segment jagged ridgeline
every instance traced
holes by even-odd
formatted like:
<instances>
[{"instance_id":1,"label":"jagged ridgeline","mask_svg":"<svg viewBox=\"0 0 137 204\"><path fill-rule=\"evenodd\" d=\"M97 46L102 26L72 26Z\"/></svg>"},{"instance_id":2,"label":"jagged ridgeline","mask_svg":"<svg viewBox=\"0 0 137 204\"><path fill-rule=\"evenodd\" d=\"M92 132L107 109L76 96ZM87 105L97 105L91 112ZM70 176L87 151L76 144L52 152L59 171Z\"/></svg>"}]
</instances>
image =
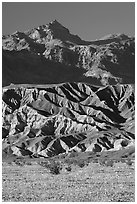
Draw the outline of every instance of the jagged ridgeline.
<instances>
[{"instance_id":1,"label":"jagged ridgeline","mask_svg":"<svg viewBox=\"0 0 137 204\"><path fill-rule=\"evenodd\" d=\"M94 152L110 150L116 150L134 144L134 85L114 85L103 87L94 86L83 83L65 83L57 85L40 85L35 86L33 85L13 85L3 88L3 134L3 154L14 154L20 156L30 155L47 157L74 150L77 151L92 151Z\"/></svg>"},{"instance_id":2,"label":"jagged ridgeline","mask_svg":"<svg viewBox=\"0 0 137 204\"><path fill-rule=\"evenodd\" d=\"M84 41L79 36L71 34L68 29L55 20L48 24L37 27L24 32L16 32L10 35L3 36L2 41L3 54L2 61L3 73L2 71L3 86L7 86L11 83L18 84L49 84L69 82L84 82L96 85L109 85L120 83L125 84L134 83L135 69L135 38L122 34L109 35L99 40L93 41Z\"/></svg>"}]
</instances>

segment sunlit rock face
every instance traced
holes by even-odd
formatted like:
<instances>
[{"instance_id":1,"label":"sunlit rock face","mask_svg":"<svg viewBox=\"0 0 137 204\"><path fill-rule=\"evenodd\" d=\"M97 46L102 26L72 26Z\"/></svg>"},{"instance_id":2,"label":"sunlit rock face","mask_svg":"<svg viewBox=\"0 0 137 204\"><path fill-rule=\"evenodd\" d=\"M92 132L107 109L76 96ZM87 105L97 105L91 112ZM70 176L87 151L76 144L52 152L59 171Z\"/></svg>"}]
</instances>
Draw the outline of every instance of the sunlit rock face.
<instances>
[{"instance_id":1,"label":"sunlit rock face","mask_svg":"<svg viewBox=\"0 0 137 204\"><path fill-rule=\"evenodd\" d=\"M3 152L13 154L20 156L24 156L28 155L37 157L42 156L47 157L70 151L91 151L95 152L100 151L109 151L127 147L134 144L134 85L110 85L103 87L95 86L84 83L76 83L66 83L55 85L47 85L43 86L37 85L13 85L3 88L3 97L2 95L3 103L3 124L2 128L3 136Z\"/></svg>"}]
</instances>

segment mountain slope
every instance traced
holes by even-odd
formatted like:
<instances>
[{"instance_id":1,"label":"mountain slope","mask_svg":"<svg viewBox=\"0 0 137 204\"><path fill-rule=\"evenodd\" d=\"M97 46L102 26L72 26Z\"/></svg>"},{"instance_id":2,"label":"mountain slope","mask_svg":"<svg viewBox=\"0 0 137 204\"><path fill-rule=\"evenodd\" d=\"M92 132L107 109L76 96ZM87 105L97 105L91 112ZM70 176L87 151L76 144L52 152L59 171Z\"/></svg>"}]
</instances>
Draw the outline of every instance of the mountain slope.
<instances>
[{"instance_id":1,"label":"mountain slope","mask_svg":"<svg viewBox=\"0 0 137 204\"><path fill-rule=\"evenodd\" d=\"M76 151L93 151L93 152L110 150L112 149L116 150L134 144L134 85L120 85L101 87L93 86L82 83L64 83L59 85L50 85L42 86L12 85L3 89L3 150L6 154L10 152L17 155L44 156L44 157L56 155L60 153L72 151L73 149Z\"/></svg>"},{"instance_id":2,"label":"mountain slope","mask_svg":"<svg viewBox=\"0 0 137 204\"><path fill-rule=\"evenodd\" d=\"M135 51L134 49L135 45L134 38L121 34L111 35L99 40L89 42L83 40L79 37L70 33L68 29L55 20L48 24L23 32L16 32L10 35L4 36L2 41L3 45L2 72L3 70L3 87L12 83L18 84L22 83L41 84L49 83L47 84L66 82L87 82L91 84L104 85L122 83L126 84L129 83L134 83L135 57Z\"/></svg>"}]
</instances>

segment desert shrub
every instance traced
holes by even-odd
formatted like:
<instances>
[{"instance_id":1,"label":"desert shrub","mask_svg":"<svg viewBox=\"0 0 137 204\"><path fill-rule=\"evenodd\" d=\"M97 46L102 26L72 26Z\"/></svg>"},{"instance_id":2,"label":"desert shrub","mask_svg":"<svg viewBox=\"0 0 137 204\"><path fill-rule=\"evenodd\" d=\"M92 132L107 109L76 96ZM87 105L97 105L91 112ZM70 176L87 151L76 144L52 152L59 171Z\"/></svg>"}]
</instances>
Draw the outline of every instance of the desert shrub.
<instances>
[{"instance_id":1,"label":"desert shrub","mask_svg":"<svg viewBox=\"0 0 137 204\"><path fill-rule=\"evenodd\" d=\"M38 164L43 167L48 168L49 168L50 162L46 160L44 161L39 161Z\"/></svg>"},{"instance_id":2,"label":"desert shrub","mask_svg":"<svg viewBox=\"0 0 137 204\"><path fill-rule=\"evenodd\" d=\"M129 159L126 161L126 164L129 166L131 166L133 162Z\"/></svg>"},{"instance_id":3,"label":"desert shrub","mask_svg":"<svg viewBox=\"0 0 137 204\"><path fill-rule=\"evenodd\" d=\"M32 165L31 161L26 161L26 163L24 164L28 165Z\"/></svg>"},{"instance_id":4,"label":"desert shrub","mask_svg":"<svg viewBox=\"0 0 137 204\"><path fill-rule=\"evenodd\" d=\"M78 162L77 160L77 165L81 168L82 168L86 165L85 164L84 160L79 160Z\"/></svg>"},{"instance_id":5,"label":"desert shrub","mask_svg":"<svg viewBox=\"0 0 137 204\"><path fill-rule=\"evenodd\" d=\"M103 166L108 166L113 167L114 161L112 160L108 160L104 158L103 160L103 158L99 160L99 164Z\"/></svg>"},{"instance_id":6,"label":"desert shrub","mask_svg":"<svg viewBox=\"0 0 137 204\"><path fill-rule=\"evenodd\" d=\"M121 157L120 162L125 163L126 161L126 160L122 158Z\"/></svg>"},{"instance_id":7,"label":"desert shrub","mask_svg":"<svg viewBox=\"0 0 137 204\"><path fill-rule=\"evenodd\" d=\"M86 166L90 165L88 164L92 162L89 160L87 160L84 162Z\"/></svg>"},{"instance_id":8,"label":"desert shrub","mask_svg":"<svg viewBox=\"0 0 137 204\"><path fill-rule=\"evenodd\" d=\"M64 162L70 164L70 159L69 158L65 158Z\"/></svg>"},{"instance_id":9,"label":"desert shrub","mask_svg":"<svg viewBox=\"0 0 137 204\"><path fill-rule=\"evenodd\" d=\"M11 165L12 165L12 162L9 161L8 164Z\"/></svg>"},{"instance_id":10,"label":"desert shrub","mask_svg":"<svg viewBox=\"0 0 137 204\"><path fill-rule=\"evenodd\" d=\"M59 174L61 169L62 169L62 164L61 166L60 162L54 161L52 161L49 165L48 167L50 171L50 173L55 174Z\"/></svg>"},{"instance_id":11,"label":"desert shrub","mask_svg":"<svg viewBox=\"0 0 137 204\"><path fill-rule=\"evenodd\" d=\"M26 162L25 159L21 158L18 158L14 160L14 163L19 166L24 166Z\"/></svg>"},{"instance_id":12,"label":"desert shrub","mask_svg":"<svg viewBox=\"0 0 137 204\"><path fill-rule=\"evenodd\" d=\"M99 160L99 164L105 166L106 160L107 159L103 159L103 158Z\"/></svg>"},{"instance_id":13,"label":"desert shrub","mask_svg":"<svg viewBox=\"0 0 137 204\"><path fill-rule=\"evenodd\" d=\"M114 162L111 160L106 160L105 165L106 166L114 167L113 166Z\"/></svg>"},{"instance_id":14,"label":"desert shrub","mask_svg":"<svg viewBox=\"0 0 137 204\"><path fill-rule=\"evenodd\" d=\"M72 164L76 164L77 163L77 159L71 158L67 158L63 161L66 163L70 165Z\"/></svg>"},{"instance_id":15,"label":"desert shrub","mask_svg":"<svg viewBox=\"0 0 137 204\"><path fill-rule=\"evenodd\" d=\"M59 174L61 169L62 169L62 166L60 162L53 160L50 161L46 160L44 161L40 161L37 163L41 166L50 170L50 173L55 174Z\"/></svg>"},{"instance_id":16,"label":"desert shrub","mask_svg":"<svg viewBox=\"0 0 137 204\"><path fill-rule=\"evenodd\" d=\"M94 163L98 163L98 159L93 159L92 162Z\"/></svg>"},{"instance_id":17,"label":"desert shrub","mask_svg":"<svg viewBox=\"0 0 137 204\"><path fill-rule=\"evenodd\" d=\"M100 153L96 153L95 155L96 157L100 157Z\"/></svg>"},{"instance_id":18,"label":"desert shrub","mask_svg":"<svg viewBox=\"0 0 137 204\"><path fill-rule=\"evenodd\" d=\"M71 171L72 169L72 167L70 165L66 167L66 169L67 171Z\"/></svg>"},{"instance_id":19,"label":"desert shrub","mask_svg":"<svg viewBox=\"0 0 137 204\"><path fill-rule=\"evenodd\" d=\"M129 155L127 154L120 156L123 158L128 158Z\"/></svg>"}]
</instances>

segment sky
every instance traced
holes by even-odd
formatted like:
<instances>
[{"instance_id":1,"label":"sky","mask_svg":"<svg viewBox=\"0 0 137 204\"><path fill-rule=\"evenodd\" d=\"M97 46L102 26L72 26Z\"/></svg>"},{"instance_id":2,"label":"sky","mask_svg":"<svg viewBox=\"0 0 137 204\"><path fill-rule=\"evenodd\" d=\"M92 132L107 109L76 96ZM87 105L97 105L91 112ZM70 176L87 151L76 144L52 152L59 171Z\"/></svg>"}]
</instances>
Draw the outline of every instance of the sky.
<instances>
[{"instance_id":1,"label":"sky","mask_svg":"<svg viewBox=\"0 0 137 204\"><path fill-rule=\"evenodd\" d=\"M2 31L3 35L10 34L16 31L25 31L29 29L43 25L48 23L55 19L60 22L63 26L67 27L73 35L74 34L78 35L84 40L95 40L103 37L109 34L123 33L131 36L135 35L135 2L2 2Z\"/></svg>"}]
</instances>

